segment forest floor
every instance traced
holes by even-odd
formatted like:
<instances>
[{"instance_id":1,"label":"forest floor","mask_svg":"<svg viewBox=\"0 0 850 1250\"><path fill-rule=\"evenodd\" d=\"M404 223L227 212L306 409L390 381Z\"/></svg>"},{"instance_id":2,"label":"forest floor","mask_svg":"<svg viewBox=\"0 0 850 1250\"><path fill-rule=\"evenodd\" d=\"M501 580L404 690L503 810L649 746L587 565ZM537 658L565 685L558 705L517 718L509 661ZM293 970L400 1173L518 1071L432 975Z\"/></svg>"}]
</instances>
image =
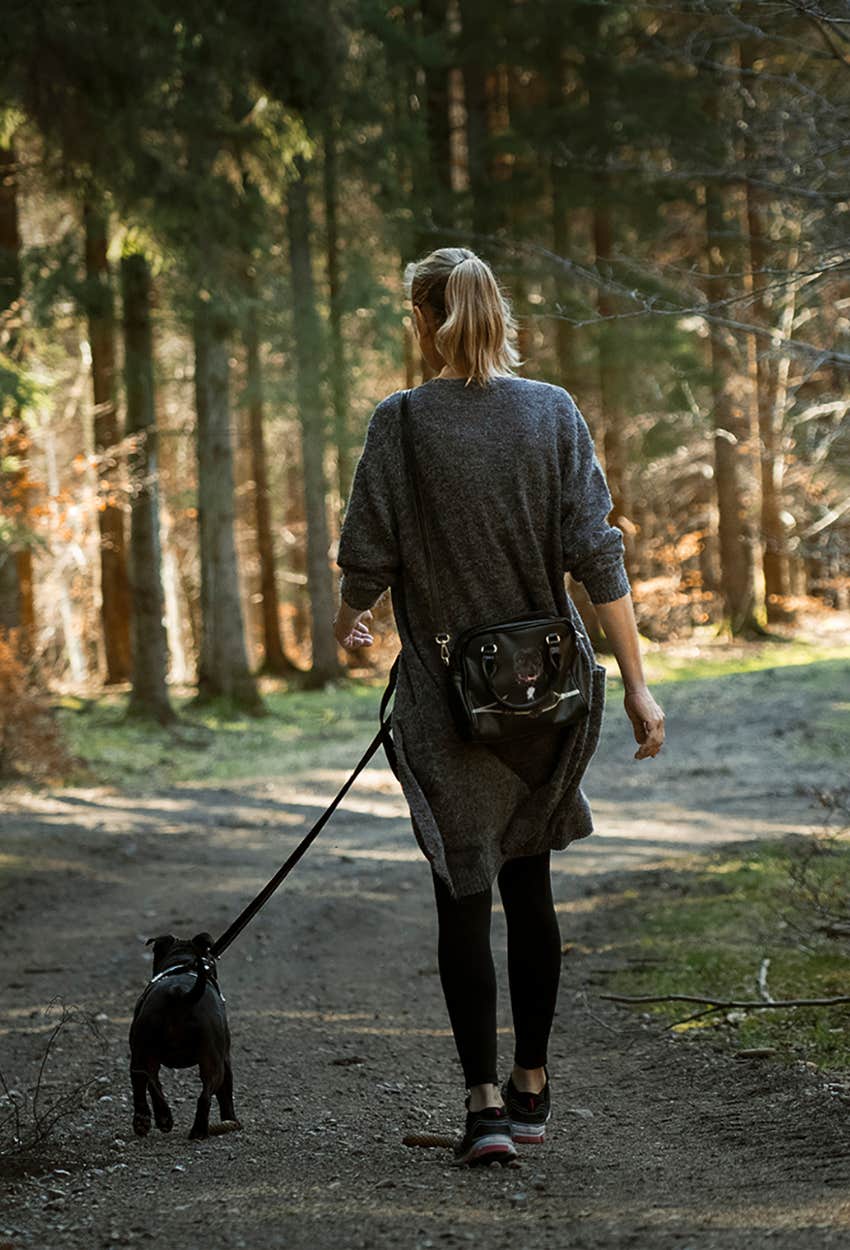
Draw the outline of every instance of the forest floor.
<instances>
[{"instance_id":1,"label":"forest floor","mask_svg":"<svg viewBox=\"0 0 850 1250\"><path fill-rule=\"evenodd\" d=\"M127 765L127 784L103 763L100 778L68 787L6 790L2 804L0 1069L11 1088L29 1086L62 1003L73 1012L54 1040L43 1081L42 1107L88 1080L94 1081L35 1151L1 1161L0 1244L1 1250L143 1246L312 1250L512 1244L537 1248L810 1248L846 1244L850 1231L850 1125L847 1106L823 1074L800 1062L740 1061L722 1037L666 1031L658 1020L598 997L632 956L642 880L680 872L690 857L716 845L822 831L825 810L817 795L846 784L850 638L832 637L833 650L798 663L713 660L704 670L683 669L653 687L667 714L668 744L657 760L637 762L618 684L611 676L604 737L586 780L598 831L552 860L566 958L550 1056L554 1113L545 1147L520 1147L521 1166L482 1172L453 1169L449 1150L404 1147L405 1133L458 1134L464 1092L436 972L434 915L428 868L414 843L404 802L383 760L367 772L288 883L220 961L232 1033L239 1132L187 1141L197 1088L194 1072L163 1074L176 1123L171 1135L132 1136L126 1037L135 999L149 975L149 935L221 930L274 870L328 801L374 730L371 718L319 725L295 756L264 757L217 774L202 767L205 748L196 741L174 746L198 757L195 779L176 773L164 738L142 778ZM494 942L502 988L500 1057L505 1072L512 1053L501 910L495 909ZM245 733L273 735L281 726L261 723ZM377 690L356 704L374 714Z\"/></svg>"}]
</instances>

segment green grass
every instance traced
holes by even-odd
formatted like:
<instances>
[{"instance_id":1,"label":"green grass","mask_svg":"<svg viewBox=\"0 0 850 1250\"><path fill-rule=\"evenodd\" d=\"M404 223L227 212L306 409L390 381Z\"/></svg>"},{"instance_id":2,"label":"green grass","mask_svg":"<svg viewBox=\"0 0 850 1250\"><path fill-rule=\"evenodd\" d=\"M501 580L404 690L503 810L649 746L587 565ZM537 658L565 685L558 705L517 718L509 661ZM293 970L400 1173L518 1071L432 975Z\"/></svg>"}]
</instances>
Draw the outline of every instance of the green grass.
<instances>
[{"instance_id":1,"label":"green grass","mask_svg":"<svg viewBox=\"0 0 850 1250\"><path fill-rule=\"evenodd\" d=\"M845 885L850 877L850 845L842 838L832 840L795 838L782 843L747 843L744 850L727 849L694 858L687 868L643 873L639 889L614 897L608 905L623 912L612 918L614 931L635 934L616 948L628 966L614 974L606 986L608 992L635 995L694 994L717 999L750 1001L759 998L758 975L763 959L770 959L767 980L769 993L776 999L850 996L850 940L829 938L820 928L824 920L811 899L829 900L831 909L850 916ZM809 1060L826 1069L850 1068L850 1006L759 1011L730 1014L724 1011L685 1023L678 1023L701 1008L692 1004L670 1003L641 1007L680 1032L724 1038L735 1048L774 1046L780 1060Z\"/></svg>"},{"instance_id":2,"label":"green grass","mask_svg":"<svg viewBox=\"0 0 850 1250\"><path fill-rule=\"evenodd\" d=\"M350 683L316 692L273 690L263 695L268 714L262 717L234 714L226 705L194 706L190 698L176 702L180 723L169 729L125 717L126 696L110 695L91 703L65 698L58 703L57 714L71 751L84 765L69 781L93 781L114 785L131 792L144 792L188 782L213 785L243 780L296 778L316 769L351 769L378 728L377 716L383 683Z\"/></svg>"},{"instance_id":3,"label":"green grass","mask_svg":"<svg viewBox=\"0 0 850 1250\"><path fill-rule=\"evenodd\" d=\"M783 729L789 754L800 764L828 761L838 763L846 775L850 758L850 647L823 647L797 641L785 643L750 644L739 654L734 647L697 658L651 651L644 660L650 686L666 710L684 709L710 697L711 715L734 717L737 700L744 696L754 701L764 698L776 704L768 730ZM606 663L615 684L618 680L615 663L610 657ZM787 723L783 724L782 702L785 698L789 709Z\"/></svg>"},{"instance_id":4,"label":"green grass","mask_svg":"<svg viewBox=\"0 0 850 1250\"><path fill-rule=\"evenodd\" d=\"M97 781L141 792L185 782L212 784L242 780L302 776L312 768L349 769L377 729L377 713L384 682L378 681L349 682L317 692L272 687L263 694L269 715L259 718L229 714L226 706L194 707L189 697L176 701L182 722L174 729L162 729L125 718L126 696L108 694L92 702L65 697L56 708L71 751L86 766L68 781ZM799 760L846 757L850 733L850 648L819 648L804 642L770 643L712 648L707 656L687 657L662 651L647 652L646 665L653 688L669 714L697 706L710 696L712 716L734 715L742 687L734 678L744 676L754 698L786 690L798 705L803 697L806 707L804 722L791 724L786 748ZM619 681L613 657L604 657L613 688Z\"/></svg>"},{"instance_id":5,"label":"green grass","mask_svg":"<svg viewBox=\"0 0 850 1250\"><path fill-rule=\"evenodd\" d=\"M829 647L803 640L769 640L761 643L731 644L705 648L701 654L694 656L681 654L676 650L648 650L644 655L644 665L650 681L663 683L700 680L735 674L755 672L770 668L801 667L830 661L835 663L846 662L850 687L850 646L837 646ZM612 657L606 657L603 661L617 669Z\"/></svg>"}]
</instances>

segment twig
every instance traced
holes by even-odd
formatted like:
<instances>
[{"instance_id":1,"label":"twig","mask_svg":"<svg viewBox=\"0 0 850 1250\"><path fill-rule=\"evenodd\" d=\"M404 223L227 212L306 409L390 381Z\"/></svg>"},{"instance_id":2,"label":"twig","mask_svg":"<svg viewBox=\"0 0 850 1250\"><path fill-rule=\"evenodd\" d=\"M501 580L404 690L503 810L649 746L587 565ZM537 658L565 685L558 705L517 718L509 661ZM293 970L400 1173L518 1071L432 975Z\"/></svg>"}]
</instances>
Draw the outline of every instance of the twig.
<instances>
[{"instance_id":1,"label":"twig","mask_svg":"<svg viewBox=\"0 0 850 1250\"><path fill-rule=\"evenodd\" d=\"M41 1144L49 1135L59 1120L71 1114L81 1103L84 1094L99 1081L98 1076L93 1075L58 1092L45 1107L41 1107L45 1075L56 1039L67 1025L77 1022L81 1016L97 1040L103 1045L103 1038L94 1020L86 1013L80 1013L68 1008L61 999L54 999L48 1006L47 1011L58 1001L61 1007L61 1016L47 1037L40 1055L35 1085L19 1095L16 1089L10 1089L4 1073L0 1069L0 1085L11 1108L10 1112L0 1122L0 1129L11 1125L13 1135L10 1142L4 1134L0 1135L0 1158L31 1149Z\"/></svg>"},{"instance_id":2,"label":"twig","mask_svg":"<svg viewBox=\"0 0 850 1250\"><path fill-rule=\"evenodd\" d=\"M688 1002L708 1006L711 1010L732 1009L749 1009L753 1010L773 1008L810 1007L828 1007L839 1005L850 1004L850 996L845 996L817 999L802 999L770 1001L732 1000L719 1000L695 995L675 994L659 996L630 996L607 994L600 994L599 997L606 1000L632 1004L671 1002Z\"/></svg>"},{"instance_id":3,"label":"twig","mask_svg":"<svg viewBox=\"0 0 850 1250\"><path fill-rule=\"evenodd\" d=\"M586 990L581 990L578 995L582 1002L585 1012L593 1021L617 1036L620 1036L622 1031L609 1024L591 1010L588 1001L588 995Z\"/></svg>"},{"instance_id":4,"label":"twig","mask_svg":"<svg viewBox=\"0 0 850 1250\"><path fill-rule=\"evenodd\" d=\"M45 1069L51 1054L51 1049L58 1034L69 1021L70 1015L64 1001L53 999L45 1010L45 1014L55 1002L59 1001L61 1009L61 1015L57 1023L53 1028L44 1047L39 1067L37 1079L32 1099L32 1116L35 1123L39 1124L38 1105Z\"/></svg>"},{"instance_id":5,"label":"twig","mask_svg":"<svg viewBox=\"0 0 850 1250\"><path fill-rule=\"evenodd\" d=\"M664 1027L663 1031L687 1024L712 1014L719 1009L715 1007L709 1007L702 1010L671 1022Z\"/></svg>"}]
</instances>

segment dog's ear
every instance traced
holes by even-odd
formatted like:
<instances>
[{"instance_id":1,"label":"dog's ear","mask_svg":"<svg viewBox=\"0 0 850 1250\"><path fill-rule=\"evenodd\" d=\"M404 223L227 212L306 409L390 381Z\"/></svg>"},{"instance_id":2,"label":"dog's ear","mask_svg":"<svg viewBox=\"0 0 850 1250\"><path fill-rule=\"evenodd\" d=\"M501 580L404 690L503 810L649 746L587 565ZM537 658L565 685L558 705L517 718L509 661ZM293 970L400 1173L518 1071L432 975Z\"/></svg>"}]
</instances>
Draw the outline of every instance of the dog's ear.
<instances>
[{"instance_id":1,"label":"dog's ear","mask_svg":"<svg viewBox=\"0 0 850 1250\"><path fill-rule=\"evenodd\" d=\"M205 931L195 935L192 939L192 945L196 952L200 954L205 954L213 948L213 937Z\"/></svg>"},{"instance_id":2,"label":"dog's ear","mask_svg":"<svg viewBox=\"0 0 850 1250\"><path fill-rule=\"evenodd\" d=\"M153 944L153 958L154 964L161 960L164 956L173 946L177 940L172 934L167 935L162 935L148 939L146 945Z\"/></svg>"}]
</instances>

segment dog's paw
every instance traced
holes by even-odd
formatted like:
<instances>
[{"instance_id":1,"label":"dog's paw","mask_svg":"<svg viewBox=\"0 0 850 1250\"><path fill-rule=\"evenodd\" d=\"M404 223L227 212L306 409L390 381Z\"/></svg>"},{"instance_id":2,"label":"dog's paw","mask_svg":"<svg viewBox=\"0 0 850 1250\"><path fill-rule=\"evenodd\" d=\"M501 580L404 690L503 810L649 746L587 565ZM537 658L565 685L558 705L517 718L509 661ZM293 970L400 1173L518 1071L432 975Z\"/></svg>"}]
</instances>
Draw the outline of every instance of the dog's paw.
<instances>
[{"instance_id":1,"label":"dog's paw","mask_svg":"<svg viewBox=\"0 0 850 1250\"><path fill-rule=\"evenodd\" d=\"M189 1134L189 1140L205 1140L208 1136L208 1129L194 1124Z\"/></svg>"},{"instance_id":2,"label":"dog's paw","mask_svg":"<svg viewBox=\"0 0 850 1250\"><path fill-rule=\"evenodd\" d=\"M163 1132L170 1132L173 1127L173 1117L169 1109L168 1111L161 1115L156 1115L156 1124L158 1129Z\"/></svg>"},{"instance_id":3,"label":"dog's paw","mask_svg":"<svg viewBox=\"0 0 850 1250\"><path fill-rule=\"evenodd\" d=\"M135 1114L133 1120L133 1128L135 1135L142 1137L147 1136L150 1131L151 1125L151 1120L150 1116L146 1116Z\"/></svg>"}]
</instances>

